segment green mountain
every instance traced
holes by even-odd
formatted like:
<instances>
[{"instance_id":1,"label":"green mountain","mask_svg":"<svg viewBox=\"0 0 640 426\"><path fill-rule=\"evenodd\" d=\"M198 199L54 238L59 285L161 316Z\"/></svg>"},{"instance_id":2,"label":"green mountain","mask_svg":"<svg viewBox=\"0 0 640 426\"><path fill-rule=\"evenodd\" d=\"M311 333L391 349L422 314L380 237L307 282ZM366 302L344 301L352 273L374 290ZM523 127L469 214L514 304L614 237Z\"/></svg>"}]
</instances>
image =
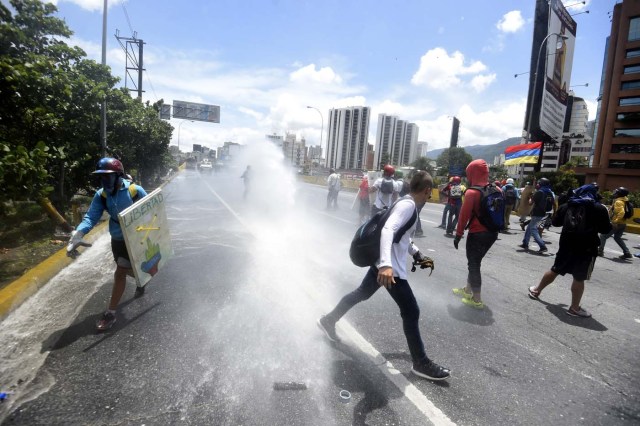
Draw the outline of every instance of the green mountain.
<instances>
[{"instance_id":1,"label":"green mountain","mask_svg":"<svg viewBox=\"0 0 640 426\"><path fill-rule=\"evenodd\" d=\"M471 155L473 159L484 159L489 164L493 164L494 157L504 152L506 147L519 144L521 141L521 137L513 137L495 144L487 145L480 145L464 146L465 151ZM444 148L440 149L437 149L427 152L427 157L434 160L444 151Z\"/></svg>"}]
</instances>

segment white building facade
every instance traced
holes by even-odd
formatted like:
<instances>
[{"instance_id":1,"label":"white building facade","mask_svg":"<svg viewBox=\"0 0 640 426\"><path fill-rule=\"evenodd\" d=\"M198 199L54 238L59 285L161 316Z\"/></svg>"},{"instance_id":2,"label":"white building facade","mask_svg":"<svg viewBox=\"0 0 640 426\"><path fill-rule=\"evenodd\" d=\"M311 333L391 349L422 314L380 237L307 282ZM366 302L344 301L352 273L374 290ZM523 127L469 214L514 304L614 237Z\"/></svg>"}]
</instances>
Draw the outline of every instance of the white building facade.
<instances>
[{"instance_id":1,"label":"white building facade","mask_svg":"<svg viewBox=\"0 0 640 426\"><path fill-rule=\"evenodd\" d=\"M399 119L398 117L379 113L376 137L374 164L374 168L379 169L382 167L381 161L384 154L388 154L391 164L398 166L407 166L414 162L417 157L418 138L419 130L418 126L414 123Z\"/></svg>"},{"instance_id":2,"label":"white building facade","mask_svg":"<svg viewBox=\"0 0 640 426\"><path fill-rule=\"evenodd\" d=\"M366 163L368 148L368 138L370 114L370 108L362 106L335 109L331 109L329 112L327 151L325 165L327 167L345 170L354 169L360 170L366 167Z\"/></svg>"}]
</instances>

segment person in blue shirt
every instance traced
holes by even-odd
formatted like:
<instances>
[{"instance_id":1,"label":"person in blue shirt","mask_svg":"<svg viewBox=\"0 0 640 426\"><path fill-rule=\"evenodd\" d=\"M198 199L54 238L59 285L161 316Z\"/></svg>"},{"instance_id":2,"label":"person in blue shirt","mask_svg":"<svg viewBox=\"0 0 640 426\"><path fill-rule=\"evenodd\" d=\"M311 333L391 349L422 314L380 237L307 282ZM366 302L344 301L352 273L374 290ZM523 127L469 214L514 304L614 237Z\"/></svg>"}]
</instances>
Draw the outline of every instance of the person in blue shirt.
<instances>
[{"instance_id":1,"label":"person in blue shirt","mask_svg":"<svg viewBox=\"0 0 640 426\"><path fill-rule=\"evenodd\" d=\"M133 276L133 271L123 234L118 219L118 214L130 206L139 199L147 195L146 191L140 186L132 183L126 179L122 163L115 158L105 157L98 162L97 168L93 173L100 177L102 186L95 194L89 208L82 221L72 233L66 253L71 257L77 255L77 246L88 245L81 240L99 222L105 209L110 216L109 223L109 230L111 237L111 246L116 266L114 281L111 298L107 309L96 325L98 331L104 331L110 329L116 321L116 309L123 294L126 284L126 275ZM144 287L137 287L135 296L141 296L144 292Z\"/></svg>"}]
</instances>

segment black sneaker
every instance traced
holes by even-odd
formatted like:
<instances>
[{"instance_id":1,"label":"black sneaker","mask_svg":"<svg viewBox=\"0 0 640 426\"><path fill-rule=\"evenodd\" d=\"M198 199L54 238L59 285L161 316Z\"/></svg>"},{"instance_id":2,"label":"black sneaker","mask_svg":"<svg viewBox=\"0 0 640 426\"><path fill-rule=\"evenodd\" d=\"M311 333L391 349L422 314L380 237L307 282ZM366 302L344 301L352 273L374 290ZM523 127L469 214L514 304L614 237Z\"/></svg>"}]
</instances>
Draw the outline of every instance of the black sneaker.
<instances>
[{"instance_id":1,"label":"black sneaker","mask_svg":"<svg viewBox=\"0 0 640 426\"><path fill-rule=\"evenodd\" d=\"M528 245L522 244L521 243L518 247L522 248L526 250L530 249L529 248Z\"/></svg>"},{"instance_id":2,"label":"black sneaker","mask_svg":"<svg viewBox=\"0 0 640 426\"><path fill-rule=\"evenodd\" d=\"M420 377L436 381L445 380L450 376L450 370L446 368L440 366L428 359L424 361L413 364L412 373Z\"/></svg>"},{"instance_id":3,"label":"black sneaker","mask_svg":"<svg viewBox=\"0 0 640 426\"><path fill-rule=\"evenodd\" d=\"M541 247L538 251L538 253L543 253L548 252L548 248L546 247Z\"/></svg>"},{"instance_id":4,"label":"black sneaker","mask_svg":"<svg viewBox=\"0 0 640 426\"><path fill-rule=\"evenodd\" d=\"M319 328L323 331L326 337L332 342L336 342L336 343L340 342L340 338L337 335L335 328L335 323L330 321L326 316L322 316L317 320L317 324Z\"/></svg>"},{"instance_id":5,"label":"black sneaker","mask_svg":"<svg viewBox=\"0 0 640 426\"><path fill-rule=\"evenodd\" d=\"M145 292L145 287L140 287L136 286L136 288L134 296L136 298L143 296Z\"/></svg>"},{"instance_id":6,"label":"black sneaker","mask_svg":"<svg viewBox=\"0 0 640 426\"><path fill-rule=\"evenodd\" d=\"M625 253L622 255L618 257L621 259L631 259L634 257L630 254L632 253Z\"/></svg>"},{"instance_id":7,"label":"black sneaker","mask_svg":"<svg viewBox=\"0 0 640 426\"><path fill-rule=\"evenodd\" d=\"M103 315L101 319L97 322L96 327L98 331L105 331L111 328L116 321L116 317L115 314L107 311Z\"/></svg>"}]
</instances>

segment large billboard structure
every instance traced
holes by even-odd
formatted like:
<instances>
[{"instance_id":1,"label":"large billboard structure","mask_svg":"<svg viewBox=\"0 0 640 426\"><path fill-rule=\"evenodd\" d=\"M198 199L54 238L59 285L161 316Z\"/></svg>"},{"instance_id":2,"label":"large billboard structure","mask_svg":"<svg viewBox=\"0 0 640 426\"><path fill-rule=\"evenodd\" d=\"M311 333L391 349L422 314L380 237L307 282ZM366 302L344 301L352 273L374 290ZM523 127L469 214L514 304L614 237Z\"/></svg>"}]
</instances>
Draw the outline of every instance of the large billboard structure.
<instances>
[{"instance_id":1,"label":"large billboard structure","mask_svg":"<svg viewBox=\"0 0 640 426\"><path fill-rule=\"evenodd\" d=\"M546 62L544 86L539 118L540 129L552 138L556 140L562 136L567 107L573 56L575 47L576 29L576 24L567 11L560 0L551 0L550 5L550 10L548 22L548 40L546 44Z\"/></svg>"},{"instance_id":2,"label":"large billboard structure","mask_svg":"<svg viewBox=\"0 0 640 426\"><path fill-rule=\"evenodd\" d=\"M216 123L220 123L220 107L215 105L202 104L190 102L179 101L173 100L173 118L201 121Z\"/></svg>"}]
</instances>

